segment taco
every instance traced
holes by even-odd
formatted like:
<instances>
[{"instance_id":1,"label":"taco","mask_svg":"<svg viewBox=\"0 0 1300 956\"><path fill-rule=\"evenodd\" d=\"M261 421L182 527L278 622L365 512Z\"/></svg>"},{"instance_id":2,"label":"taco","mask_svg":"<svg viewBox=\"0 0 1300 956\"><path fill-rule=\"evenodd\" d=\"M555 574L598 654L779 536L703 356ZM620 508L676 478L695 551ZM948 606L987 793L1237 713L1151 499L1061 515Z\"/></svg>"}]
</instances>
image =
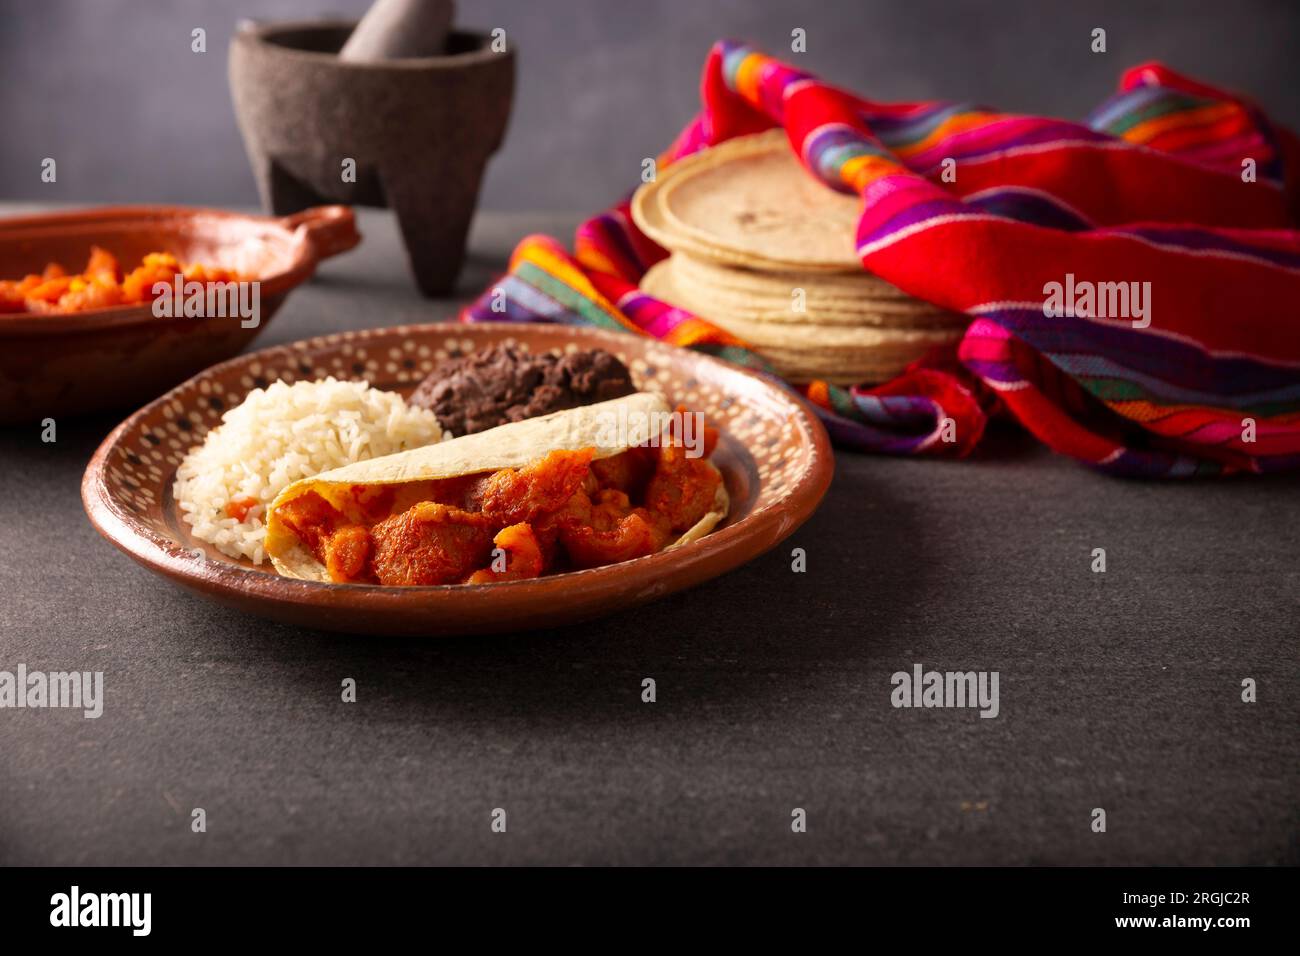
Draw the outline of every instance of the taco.
<instances>
[{"instance_id":1,"label":"taco","mask_svg":"<svg viewBox=\"0 0 1300 956\"><path fill-rule=\"evenodd\" d=\"M338 468L291 484L273 502L267 514L266 550L280 575L323 582L413 586L497 583L610 564L674 548L706 535L725 518L730 503L720 472L708 458L718 435L688 413L673 410L656 394L639 394L497 427L471 435Z\"/></svg>"}]
</instances>

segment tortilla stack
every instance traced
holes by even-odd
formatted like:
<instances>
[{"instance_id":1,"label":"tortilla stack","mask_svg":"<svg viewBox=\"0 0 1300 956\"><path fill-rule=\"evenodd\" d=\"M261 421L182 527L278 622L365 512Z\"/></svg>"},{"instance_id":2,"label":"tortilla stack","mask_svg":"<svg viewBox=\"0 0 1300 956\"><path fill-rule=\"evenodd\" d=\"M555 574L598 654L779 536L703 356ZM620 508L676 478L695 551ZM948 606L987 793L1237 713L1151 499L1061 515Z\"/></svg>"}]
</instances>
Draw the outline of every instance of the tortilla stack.
<instances>
[{"instance_id":1,"label":"tortilla stack","mask_svg":"<svg viewBox=\"0 0 1300 956\"><path fill-rule=\"evenodd\" d=\"M839 385L883 381L896 375L930 349L958 341L969 320L912 297L862 268L854 242L861 200L829 188L804 171L781 129L730 140L672 164L653 182L640 187L632 201L632 214L640 229L673 254L644 275L641 286L649 294L705 318L748 342L792 382L823 378Z\"/></svg>"},{"instance_id":2,"label":"tortilla stack","mask_svg":"<svg viewBox=\"0 0 1300 956\"><path fill-rule=\"evenodd\" d=\"M290 484L273 502L267 514L266 551L278 573L288 577L325 582L331 580L325 566L283 521L282 511L289 502L313 491L339 510L351 510L358 493L375 492L389 486L401 486L424 481L462 477L524 468L553 452L594 449L593 459L610 458L644 442L657 439L672 411L661 396L642 392L625 397L509 424L429 446L348 465ZM724 484L720 482L711 511L662 549L667 550L705 536L727 516L730 502Z\"/></svg>"}]
</instances>

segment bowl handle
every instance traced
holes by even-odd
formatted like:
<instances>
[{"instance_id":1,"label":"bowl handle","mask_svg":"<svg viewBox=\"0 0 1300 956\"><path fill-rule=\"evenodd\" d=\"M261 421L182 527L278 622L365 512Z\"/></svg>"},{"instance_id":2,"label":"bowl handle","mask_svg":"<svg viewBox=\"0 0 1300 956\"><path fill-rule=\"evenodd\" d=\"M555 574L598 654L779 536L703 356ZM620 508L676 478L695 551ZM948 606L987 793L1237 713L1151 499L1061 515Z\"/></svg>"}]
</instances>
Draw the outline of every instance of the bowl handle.
<instances>
[{"instance_id":1,"label":"bowl handle","mask_svg":"<svg viewBox=\"0 0 1300 956\"><path fill-rule=\"evenodd\" d=\"M317 260L328 258L351 249L360 242L361 236L357 230L353 211L349 206L331 205L312 207L281 218L280 223L291 231L304 230L308 241L315 252Z\"/></svg>"}]
</instances>

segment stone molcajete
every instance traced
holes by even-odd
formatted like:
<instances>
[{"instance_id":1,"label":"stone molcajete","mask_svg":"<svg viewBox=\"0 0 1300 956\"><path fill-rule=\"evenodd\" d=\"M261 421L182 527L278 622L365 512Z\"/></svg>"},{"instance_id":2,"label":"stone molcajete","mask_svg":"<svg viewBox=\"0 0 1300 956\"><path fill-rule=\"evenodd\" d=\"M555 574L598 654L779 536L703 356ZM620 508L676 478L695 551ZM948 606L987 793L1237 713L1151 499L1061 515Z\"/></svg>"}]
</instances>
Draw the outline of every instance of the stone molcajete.
<instances>
[{"instance_id":1,"label":"stone molcajete","mask_svg":"<svg viewBox=\"0 0 1300 956\"><path fill-rule=\"evenodd\" d=\"M348 21L246 25L231 44L229 67L234 106L264 206L279 216L328 201L391 208L397 217L416 282L425 296L445 295L453 289L463 261L466 241L485 165L503 139L513 96L515 59L505 38L454 30L447 36L444 55L363 62L341 59L338 54L356 25Z\"/></svg>"}]
</instances>

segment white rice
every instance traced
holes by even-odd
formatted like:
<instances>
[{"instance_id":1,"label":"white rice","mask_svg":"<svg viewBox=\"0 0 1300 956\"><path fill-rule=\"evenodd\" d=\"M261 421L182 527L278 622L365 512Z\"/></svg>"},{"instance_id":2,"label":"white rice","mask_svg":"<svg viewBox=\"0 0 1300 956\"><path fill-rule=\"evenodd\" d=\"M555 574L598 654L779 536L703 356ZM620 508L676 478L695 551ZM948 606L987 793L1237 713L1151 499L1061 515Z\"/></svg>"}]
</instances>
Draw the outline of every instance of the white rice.
<instances>
[{"instance_id":1,"label":"white rice","mask_svg":"<svg viewBox=\"0 0 1300 956\"><path fill-rule=\"evenodd\" d=\"M202 445L191 449L179 467L173 493L194 535L230 556L247 558L258 564L264 563L264 517L271 502L290 483L343 465L434 443L445 437L432 411L408 405L400 395L371 388L366 382L344 382L330 378L319 382L278 383L251 392L243 403L225 413L222 424L208 433ZM242 522L228 515L225 507L232 499L248 495L257 501Z\"/></svg>"}]
</instances>

